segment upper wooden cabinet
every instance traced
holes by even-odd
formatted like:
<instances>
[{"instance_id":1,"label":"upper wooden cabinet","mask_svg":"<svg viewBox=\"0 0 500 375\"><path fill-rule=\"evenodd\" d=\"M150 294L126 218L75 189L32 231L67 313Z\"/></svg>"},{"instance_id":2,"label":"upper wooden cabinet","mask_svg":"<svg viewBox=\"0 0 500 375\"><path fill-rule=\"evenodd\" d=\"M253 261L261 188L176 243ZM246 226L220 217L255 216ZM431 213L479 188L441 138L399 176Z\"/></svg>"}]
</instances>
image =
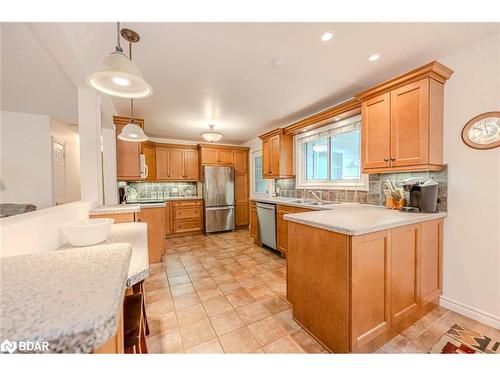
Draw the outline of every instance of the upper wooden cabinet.
<instances>
[{"instance_id":1,"label":"upper wooden cabinet","mask_svg":"<svg viewBox=\"0 0 500 375\"><path fill-rule=\"evenodd\" d=\"M147 169L148 172L145 180L152 181L156 180L156 150L155 143L149 141L141 143L141 152L144 156Z\"/></svg>"},{"instance_id":2,"label":"upper wooden cabinet","mask_svg":"<svg viewBox=\"0 0 500 375\"><path fill-rule=\"evenodd\" d=\"M157 143L156 146L156 180L171 180L178 181L182 180L193 181L199 181L199 165L198 150L197 146L185 145L161 144Z\"/></svg>"},{"instance_id":3,"label":"upper wooden cabinet","mask_svg":"<svg viewBox=\"0 0 500 375\"><path fill-rule=\"evenodd\" d=\"M235 149L229 146L225 146L207 145L204 144L200 145L201 159L201 165L235 165Z\"/></svg>"},{"instance_id":4,"label":"upper wooden cabinet","mask_svg":"<svg viewBox=\"0 0 500 375\"><path fill-rule=\"evenodd\" d=\"M120 140L116 137L116 150L117 172L117 179L124 181L133 181L140 180L141 177L140 172L140 161L141 145L136 142L129 142ZM131 118L119 116L114 116L113 120L116 129L115 131L117 137L119 135L123 127L130 122ZM143 128L144 126L144 120L140 119L134 119L137 125Z\"/></svg>"},{"instance_id":5,"label":"upper wooden cabinet","mask_svg":"<svg viewBox=\"0 0 500 375\"><path fill-rule=\"evenodd\" d=\"M380 173L396 171L425 170L441 170L443 163L443 118L444 84L454 71L437 62L433 62L422 67L374 87L357 95L356 98L362 102L362 168L364 173Z\"/></svg>"},{"instance_id":6,"label":"upper wooden cabinet","mask_svg":"<svg viewBox=\"0 0 500 375\"><path fill-rule=\"evenodd\" d=\"M276 129L260 136L262 143L263 178L289 178L294 176L293 169L293 134L285 134L283 129Z\"/></svg>"}]
</instances>

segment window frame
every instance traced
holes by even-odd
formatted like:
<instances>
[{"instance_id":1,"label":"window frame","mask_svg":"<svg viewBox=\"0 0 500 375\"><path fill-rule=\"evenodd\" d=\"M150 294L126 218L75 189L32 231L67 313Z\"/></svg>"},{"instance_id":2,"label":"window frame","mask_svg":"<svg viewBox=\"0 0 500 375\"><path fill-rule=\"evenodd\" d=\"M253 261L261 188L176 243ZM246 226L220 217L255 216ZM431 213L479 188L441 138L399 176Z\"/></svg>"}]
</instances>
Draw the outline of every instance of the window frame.
<instances>
[{"instance_id":1,"label":"window frame","mask_svg":"<svg viewBox=\"0 0 500 375\"><path fill-rule=\"evenodd\" d=\"M349 190L368 191L369 187L368 178L368 174L361 173L361 165L360 170L361 175L360 179L354 180L306 180L306 168L305 164L306 158L306 144L301 142L302 139L313 136L326 131L350 125L357 122L361 122L361 115L357 115L352 117L328 124L317 129L294 136L295 150L294 156L296 168L296 189L314 189L337 190ZM328 167L330 170L331 154L330 155L331 139L328 143ZM361 164L361 140L360 142L360 163Z\"/></svg>"},{"instance_id":2,"label":"window frame","mask_svg":"<svg viewBox=\"0 0 500 375\"><path fill-rule=\"evenodd\" d=\"M256 184L254 183L256 182L255 178L256 174L255 169L255 160L258 156L262 158L262 150L258 150L258 151L251 152L251 169L250 167L251 173L251 197L255 197L256 198L260 197L262 198L267 197L268 185L267 179L263 179L265 183L266 188L264 192L256 192L255 189Z\"/></svg>"}]
</instances>

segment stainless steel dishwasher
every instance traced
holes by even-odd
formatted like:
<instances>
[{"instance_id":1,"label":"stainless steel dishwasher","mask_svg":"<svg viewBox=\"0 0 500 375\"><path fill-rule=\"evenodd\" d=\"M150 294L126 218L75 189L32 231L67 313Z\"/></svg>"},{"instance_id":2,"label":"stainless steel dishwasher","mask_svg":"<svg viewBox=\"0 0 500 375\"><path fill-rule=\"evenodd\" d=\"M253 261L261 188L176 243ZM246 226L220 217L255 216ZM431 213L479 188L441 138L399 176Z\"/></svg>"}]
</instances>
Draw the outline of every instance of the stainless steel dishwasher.
<instances>
[{"instance_id":1,"label":"stainless steel dishwasher","mask_svg":"<svg viewBox=\"0 0 500 375\"><path fill-rule=\"evenodd\" d=\"M259 234L259 238L262 243L275 250L276 250L276 206L273 204L269 204L258 202L256 203L257 211Z\"/></svg>"}]
</instances>

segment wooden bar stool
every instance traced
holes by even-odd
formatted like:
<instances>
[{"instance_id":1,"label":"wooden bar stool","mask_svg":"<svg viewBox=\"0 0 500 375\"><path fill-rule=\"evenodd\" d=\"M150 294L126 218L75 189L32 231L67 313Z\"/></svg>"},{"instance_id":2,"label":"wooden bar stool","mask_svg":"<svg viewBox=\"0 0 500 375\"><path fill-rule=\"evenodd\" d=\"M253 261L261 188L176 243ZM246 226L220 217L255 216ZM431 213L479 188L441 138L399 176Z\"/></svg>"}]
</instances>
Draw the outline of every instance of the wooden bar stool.
<instances>
[{"instance_id":1,"label":"wooden bar stool","mask_svg":"<svg viewBox=\"0 0 500 375\"><path fill-rule=\"evenodd\" d=\"M142 353L141 344L141 334L143 329L142 325L143 319L142 315L143 309L143 297L142 293L136 293L134 294L125 296L124 305L124 347L126 353Z\"/></svg>"}]
</instances>

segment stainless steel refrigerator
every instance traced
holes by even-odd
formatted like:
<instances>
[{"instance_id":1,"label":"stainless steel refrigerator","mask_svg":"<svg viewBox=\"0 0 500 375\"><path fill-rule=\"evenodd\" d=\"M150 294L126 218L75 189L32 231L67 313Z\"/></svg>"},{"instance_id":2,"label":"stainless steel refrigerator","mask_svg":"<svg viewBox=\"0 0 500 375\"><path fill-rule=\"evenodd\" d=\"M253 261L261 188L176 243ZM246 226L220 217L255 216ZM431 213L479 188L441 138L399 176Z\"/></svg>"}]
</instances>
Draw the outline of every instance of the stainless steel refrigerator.
<instances>
[{"instance_id":1,"label":"stainless steel refrigerator","mask_svg":"<svg viewBox=\"0 0 500 375\"><path fill-rule=\"evenodd\" d=\"M225 167L203 166L203 189L204 207L205 233L210 233L231 230L235 229L234 185L234 167Z\"/></svg>"}]
</instances>

